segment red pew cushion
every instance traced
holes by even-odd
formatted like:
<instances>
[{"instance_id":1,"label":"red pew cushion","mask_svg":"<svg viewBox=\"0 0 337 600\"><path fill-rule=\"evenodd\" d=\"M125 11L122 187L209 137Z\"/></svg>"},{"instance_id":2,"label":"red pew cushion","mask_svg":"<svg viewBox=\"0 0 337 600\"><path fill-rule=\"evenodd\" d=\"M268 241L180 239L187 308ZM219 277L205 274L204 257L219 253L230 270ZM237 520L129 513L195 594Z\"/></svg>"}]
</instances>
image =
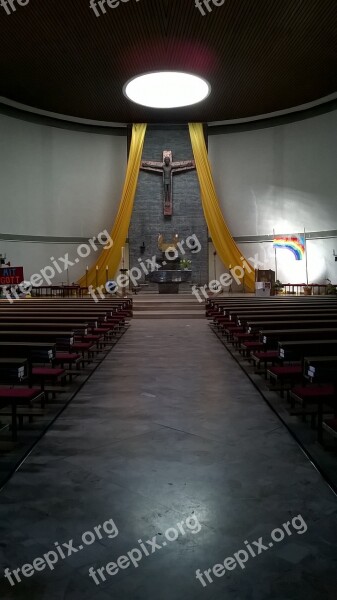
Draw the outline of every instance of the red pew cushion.
<instances>
[{"instance_id":1,"label":"red pew cushion","mask_svg":"<svg viewBox=\"0 0 337 600\"><path fill-rule=\"evenodd\" d=\"M305 387L299 386L294 387L291 391L296 395L301 398L308 398L324 396L334 396L334 386L330 385L324 385L320 386L314 385L309 385Z\"/></svg>"},{"instance_id":2,"label":"red pew cushion","mask_svg":"<svg viewBox=\"0 0 337 600\"><path fill-rule=\"evenodd\" d=\"M278 351L266 351L262 352L258 352L254 353L254 355L256 358L261 360L271 358L278 358L279 354Z\"/></svg>"},{"instance_id":3,"label":"red pew cushion","mask_svg":"<svg viewBox=\"0 0 337 600\"><path fill-rule=\"evenodd\" d=\"M32 370L32 374L38 376L57 377L65 373L64 369L53 368L47 367L33 367Z\"/></svg>"},{"instance_id":4,"label":"red pew cushion","mask_svg":"<svg viewBox=\"0 0 337 600\"><path fill-rule=\"evenodd\" d=\"M77 342L71 347L75 350L88 350L92 348L93 346L94 345L90 342Z\"/></svg>"},{"instance_id":5,"label":"red pew cushion","mask_svg":"<svg viewBox=\"0 0 337 600\"><path fill-rule=\"evenodd\" d=\"M32 400L36 396L41 393L41 388L0 388L0 398L15 398L28 400Z\"/></svg>"},{"instance_id":6,"label":"red pew cushion","mask_svg":"<svg viewBox=\"0 0 337 600\"><path fill-rule=\"evenodd\" d=\"M68 361L72 362L77 360L81 358L81 355L76 353L58 352L56 352L56 356L55 361L57 362Z\"/></svg>"},{"instance_id":7,"label":"red pew cushion","mask_svg":"<svg viewBox=\"0 0 337 600\"><path fill-rule=\"evenodd\" d=\"M302 374L302 369L301 365L297 365L299 366L291 366L273 367L269 369L269 372L277 376Z\"/></svg>"}]
</instances>

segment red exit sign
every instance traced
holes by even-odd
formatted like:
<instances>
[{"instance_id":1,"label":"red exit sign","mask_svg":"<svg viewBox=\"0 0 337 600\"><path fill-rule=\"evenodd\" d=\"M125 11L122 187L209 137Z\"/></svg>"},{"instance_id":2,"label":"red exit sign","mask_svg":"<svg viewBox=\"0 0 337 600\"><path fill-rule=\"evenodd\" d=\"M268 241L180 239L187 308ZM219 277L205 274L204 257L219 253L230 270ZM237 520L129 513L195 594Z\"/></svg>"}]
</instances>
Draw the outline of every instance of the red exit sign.
<instances>
[{"instance_id":1,"label":"red exit sign","mask_svg":"<svg viewBox=\"0 0 337 600\"><path fill-rule=\"evenodd\" d=\"M8 267L4 266L6 267L0 268L0 286L11 285L18 285L24 280L24 276L23 267Z\"/></svg>"}]
</instances>

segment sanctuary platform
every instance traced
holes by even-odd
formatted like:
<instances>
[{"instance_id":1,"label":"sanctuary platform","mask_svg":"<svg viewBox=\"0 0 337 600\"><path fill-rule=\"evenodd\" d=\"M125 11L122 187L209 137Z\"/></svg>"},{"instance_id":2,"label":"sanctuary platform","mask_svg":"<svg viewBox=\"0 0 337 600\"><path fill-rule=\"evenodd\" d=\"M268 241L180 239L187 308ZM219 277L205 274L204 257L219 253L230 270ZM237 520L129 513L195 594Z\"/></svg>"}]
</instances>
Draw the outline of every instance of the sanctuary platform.
<instances>
[{"instance_id":1,"label":"sanctuary platform","mask_svg":"<svg viewBox=\"0 0 337 600\"><path fill-rule=\"evenodd\" d=\"M205 307L204 303L199 303L196 297L190 292L177 295L168 294L150 293L143 292L138 296L133 296L133 314L135 319L200 319L204 318L204 313Z\"/></svg>"}]
</instances>

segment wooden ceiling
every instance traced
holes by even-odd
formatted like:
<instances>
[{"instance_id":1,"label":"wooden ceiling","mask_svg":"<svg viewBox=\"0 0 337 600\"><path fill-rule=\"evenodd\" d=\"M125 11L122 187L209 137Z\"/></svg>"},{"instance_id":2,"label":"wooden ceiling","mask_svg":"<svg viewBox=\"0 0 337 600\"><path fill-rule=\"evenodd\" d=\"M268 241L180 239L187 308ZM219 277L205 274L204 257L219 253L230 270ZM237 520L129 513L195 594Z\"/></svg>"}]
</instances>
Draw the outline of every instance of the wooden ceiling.
<instances>
[{"instance_id":1,"label":"wooden ceiling","mask_svg":"<svg viewBox=\"0 0 337 600\"><path fill-rule=\"evenodd\" d=\"M113 9L106 6L106 14L96 17L87 0L30 0L25 7L17 5L17 11L9 16L0 5L0 96L40 109L87 119L128 123L139 121L158 122L214 121L249 117L286 109L319 99L337 91L337 0L226 0L224 5L217 7L210 1L211 12L203 16L195 6L194 0L125 0ZM212 92L207 100L193 107L163 111L139 107L125 98L122 89L126 81L139 73L160 70L183 70L203 76L212 85Z\"/></svg>"}]
</instances>

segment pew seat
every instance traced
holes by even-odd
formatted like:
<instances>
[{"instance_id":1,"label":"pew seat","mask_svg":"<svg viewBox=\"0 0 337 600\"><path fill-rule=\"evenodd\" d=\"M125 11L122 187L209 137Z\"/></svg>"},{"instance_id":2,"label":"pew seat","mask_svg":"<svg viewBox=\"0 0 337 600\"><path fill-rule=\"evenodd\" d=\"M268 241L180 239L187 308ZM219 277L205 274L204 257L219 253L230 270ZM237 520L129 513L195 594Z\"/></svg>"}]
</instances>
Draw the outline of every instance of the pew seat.
<instances>
[{"instance_id":1,"label":"pew seat","mask_svg":"<svg viewBox=\"0 0 337 600\"><path fill-rule=\"evenodd\" d=\"M53 387L48 388L48 392L52 393L54 397L56 392L60 390L54 387L56 383L61 382L65 379L67 374L64 369L47 367L32 367L32 374L33 380L40 382L42 390L47 392L46 387L46 383L52 384Z\"/></svg>"},{"instance_id":2,"label":"pew seat","mask_svg":"<svg viewBox=\"0 0 337 600\"><path fill-rule=\"evenodd\" d=\"M33 367L32 370L32 375L36 377L38 377L55 380L62 376L66 374L64 369L47 367Z\"/></svg>"},{"instance_id":3,"label":"pew seat","mask_svg":"<svg viewBox=\"0 0 337 600\"><path fill-rule=\"evenodd\" d=\"M251 352L259 351L263 349L265 345L261 342L255 341L249 341L247 342L241 343L240 349L243 353L243 355L247 357L249 356Z\"/></svg>"},{"instance_id":4,"label":"pew seat","mask_svg":"<svg viewBox=\"0 0 337 600\"><path fill-rule=\"evenodd\" d=\"M302 366L300 365L285 365L287 366L283 366L271 367L268 371L268 373L272 376L277 378L297 376L298 374L302 375Z\"/></svg>"},{"instance_id":5,"label":"pew seat","mask_svg":"<svg viewBox=\"0 0 337 600\"><path fill-rule=\"evenodd\" d=\"M298 403L305 407L308 404L313 403L315 404L321 400L322 398L327 399L333 399L334 393L334 385L310 385L306 386L296 386L290 390L290 401L292 405Z\"/></svg>"},{"instance_id":6,"label":"pew seat","mask_svg":"<svg viewBox=\"0 0 337 600\"><path fill-rule=\"evenodd\" d=\"M12 423L11 421L12 439L13 442L17 441L17 409L18 405L29 404L35 400L40 399L42 409L44 406L44 392L39 388L32 388L24 387L12 388L0 387L0 406L6 406L7 404L11 404L11 413Z\"/></svg>"},{"instance_id":7,"label":"pew seat","mask_svg":"<svg viewBox=\"0 0 337 600\"><path fill-rule=\"evenodd\" d=\"M77 365L78 361L79 363L81 359L81 354L76 353L64 352L56 352L56 356L54 360L55 365L56 364L60 364L62 368L64 364L68 364L70 369L73 364Z\"/></svg>"},{"instance_id":8,"label":"pew seat","mask_svg":"<svg viewBox=\"0 0 337 600\"><path fill-rule=\"evenodd\" d=\"M303 373L302 364L294 365L278 366L270 367L267 372L269 375L270 383L273 379L276 387L270 389L280 390L282 397L285 388L287 385L291 385L294 381L301 381L303 377ZM280 385L280 387L276 386Z\"/></svg>"},{"instance_id":9,"label":"pew seat","mask_svg":"<svg viewBox=\"0 0 337 600\"><path fill-rule=\"evenodd\" d=\"M0 402L4 400L8 400L15 399L20 400L31 401L35 399L41 392L41 388L36 388L20 387L14 388L4 387L0 387Z\"/></svg>"},{"instance_id":10,"label":"pew seat","mask_svg":"<svg viewBox=\"0 0 337 600\"><path fill-rule=\"evenodd\" d=\"M76 352L80 352L82 357L81 361L84 364L85 355L87 354L87 358L89 362L91 360L95 349L95 345L91 342L78 342L76 340L72 347L72 349Z\"/></svg>"},{"instance_id":11,"label":"pew seat","mask_svg":"<svg viewBox=\"0 0 337 600\"><path fill-rule=\"evenodd\" d=\"M333 398L334 392L334 385L309 385L307 386L297 386L292 389L291 395L295 396L301 399L319 398L325 396L332 396Z\"/></svg>"},{"instance_id":12,"label":"pew seat","mask_svg":"<svg viewBox=\"0 0 337 600\"><path fill-rule=\"evenodd\" d=\"M255 364L256 371L259 371L261 367L262 362L264 366L264 375L267 376L267 365L271 363L271 365L275 365L275 363L279 362L279 358L278 351L261 351L259 352L255 352L251 354L251 358Z\"/></svg>"}]
</instances>

